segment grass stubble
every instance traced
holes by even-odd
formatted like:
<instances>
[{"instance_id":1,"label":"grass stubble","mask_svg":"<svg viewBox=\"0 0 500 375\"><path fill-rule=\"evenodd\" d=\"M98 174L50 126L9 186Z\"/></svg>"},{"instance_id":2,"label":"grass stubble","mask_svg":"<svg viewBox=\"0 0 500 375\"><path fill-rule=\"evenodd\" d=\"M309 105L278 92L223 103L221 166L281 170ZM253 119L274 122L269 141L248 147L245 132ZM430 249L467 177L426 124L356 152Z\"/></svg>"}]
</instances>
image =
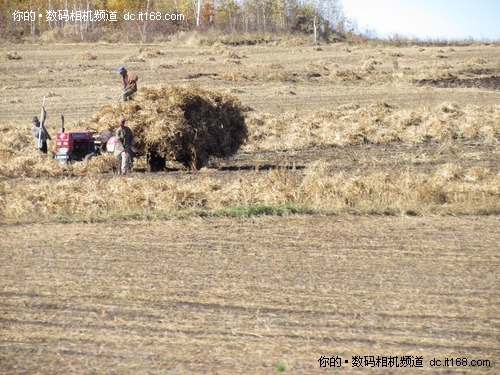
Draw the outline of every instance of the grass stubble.
<instances>
[{"instance_id":1,"label":"grass stubble","mask_svg":"<svg viewBox=\"0 0 500 375\"><path fill-rule=\"evenodd\" d=\"M498 354L496 318L499 310L497 281L498 257L496 253L498 218L439 216L430 220L424 217L288 215L284 217L264 216L248 218L220 217L148 221L58 224L52 223L3 226L1 233L2 289L0 353L4 372L136 373L274 373L277 364L283 364L290 373L318 373L320 356L339 356L350 361L352 356L423 356L423 368L398 368L398 373L436 373L429 363L432 358L459 358L491 360L491 368L460 367L463 373L494 373ZM345 368L357 373L350 363Z\"/></svg>"}]
</instances>

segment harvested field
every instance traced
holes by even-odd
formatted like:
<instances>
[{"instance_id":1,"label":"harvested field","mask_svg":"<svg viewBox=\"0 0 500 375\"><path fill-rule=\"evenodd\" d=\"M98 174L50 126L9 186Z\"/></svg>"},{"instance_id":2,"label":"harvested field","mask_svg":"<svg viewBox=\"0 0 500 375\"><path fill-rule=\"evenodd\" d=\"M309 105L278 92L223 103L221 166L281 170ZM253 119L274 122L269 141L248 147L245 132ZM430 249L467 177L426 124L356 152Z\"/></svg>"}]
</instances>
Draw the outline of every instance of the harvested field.
<instances>
[{"instance_id":1,"label":"harvested field","mask_svg":"<svg viewBox=\"0 0 500 375\"><path fill-rule=\"evenodd\" d=\"M451 366L439 370L448 373L494 374L498 371L499 304L498 271L500 264L498 249L498 217L434 217L422 218L362 216L352 217L297 216L242 219L218 218L146 222L86 224L55 224L2 226L0 231L1 251L0 361L4 373L47 373L250 374L270 374L279 371L296 374L330 373L334 368L319 368L320 356L338 356L349 361L338 372L365 374L371 370L352 368L352 356L405 356L422 357L422 368L382 368L378 371L406 374L438 372L429 363L434 358L466 358L469 364L474 360L490 361L490 367Z\"/></svg>"},{"instance_id":2,"label":"harvested field","mask_svg":"<svg viewBox=\"0 0 500 375\"><path fill-rule=\"evenodd\" d=\"M500 92L498 88L500 52L499 43L439 47L335 44L320 47L252 41L244 44L184 45L174 41L147 45L77 44L0 45L0 323L0 374L70 374L74 373L173 374L368 373L373 369L352 367L353 356L422 357L422 368L379 368L379 373L498 373L500 296L498 291L500 187ZM34 152L29 120L39 114L43 96L47 96L48 130L54 136L63 113L68 132L118 121L120 82L115 69L122 64L140 75L138 96L174 87L185 92L208 92L236 103L248 130L227 153L214 154L200 171L186 170L180 162L168 159L166 171L149 174L144 155L136 159L132 175L116 176L116 159L110 153L67 166ZM144 118L155 124L164 117L153 104L129 120L146 134ZM346 358L341 369L320 368L320 356ZM454 359L455 363L439 370L429 364L432 359ZM154 135L146 141L157 146Z\"/></svg>"}]
</instances>

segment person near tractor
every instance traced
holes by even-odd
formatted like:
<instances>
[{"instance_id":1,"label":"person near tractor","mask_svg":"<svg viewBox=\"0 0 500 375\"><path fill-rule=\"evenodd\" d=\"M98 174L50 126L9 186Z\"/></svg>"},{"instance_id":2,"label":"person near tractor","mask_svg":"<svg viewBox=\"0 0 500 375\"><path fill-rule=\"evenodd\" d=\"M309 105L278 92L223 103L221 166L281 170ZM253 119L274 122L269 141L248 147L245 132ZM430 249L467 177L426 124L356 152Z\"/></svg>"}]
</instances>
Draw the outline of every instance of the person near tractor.
<instances>
[{"instance_id":1,"label":"person near tractor","mask_svg":"<svg viewBox=\"0 0 500 375\"><path fill-rule=\"evenodd\" d=\"M120 74L122 78L123 88L123 92L121 98L124 102L125 101L131 100L132 96L137 90L137 85L138 77L136 73L128 72L124 66L120 66L118 69L118 74Z\"/></svg>"},{"instance_id":2,"label":"person near tractor","mask_svg":"<svg viewBox=\"0 0 500 375\"><path fill-rule=\"evenodd\" d=\"M32 128L31 130L35 140L35 148L41 152L46 154L48 150L47 145L47 140L52 140L48 132L44 126L40 122L36 116L32 116Z\"/></svg>"},{"instance_id":3,"label":"person near tractor","mask_svg":"<svg viewBox=\"0 0 500 375\"><path fill-rule=\"evenodd\" d=\"M132 148L134 141L134 137L131 129L125 125L126 120L123 116L119 120L119 126L116 132L116 141L114 153L117 157L119 161L120 166L119 167L120 174L130 173L132 168Z\"/></svg>"}]
</instances>

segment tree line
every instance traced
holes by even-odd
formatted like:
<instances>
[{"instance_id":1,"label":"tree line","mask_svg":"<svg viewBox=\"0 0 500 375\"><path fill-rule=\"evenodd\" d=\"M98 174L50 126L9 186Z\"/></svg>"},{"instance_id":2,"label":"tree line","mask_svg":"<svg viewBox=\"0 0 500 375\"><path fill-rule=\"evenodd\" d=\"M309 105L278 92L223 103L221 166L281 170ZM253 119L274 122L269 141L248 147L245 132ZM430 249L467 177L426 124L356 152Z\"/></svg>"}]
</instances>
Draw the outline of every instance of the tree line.
<instances>
[{"instance_id":1,"label":"tree line","mask_svg":"<svg viewBox=\"0 0 500 375\"><path fill-rule=\"evenodd\" d=\"M346 32L348 20L344 17L340 0L2 0L0 4L0 38L7 39L41 35L47 32L68 29L72 30L76 37L84 41L105 30L124 32L131 38L146 41L158 35L167 35L180 31L213 29L231 33L305 33L313 35L317 38L329 38L332 34L341 35Z\"/></svg>"}]
</instances>

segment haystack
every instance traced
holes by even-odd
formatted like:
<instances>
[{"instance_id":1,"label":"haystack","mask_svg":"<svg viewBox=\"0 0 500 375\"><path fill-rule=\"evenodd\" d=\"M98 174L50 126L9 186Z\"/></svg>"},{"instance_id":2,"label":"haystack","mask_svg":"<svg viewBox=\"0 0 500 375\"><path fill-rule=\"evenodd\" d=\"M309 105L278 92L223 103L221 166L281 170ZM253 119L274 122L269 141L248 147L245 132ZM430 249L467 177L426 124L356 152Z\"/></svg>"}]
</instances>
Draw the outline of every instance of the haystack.
<instances>
[{"instance_id":1,"label":"haystack","mask_svg":"<svg viewBox=\"0 0 500 375\"><path fill-rule=\"evenodd\" d=\"M165 86L158 88L143 88L135 95L134 100L103 107L90 120L99 131L116 127L119 117L123 115L127 120L127 124L133 131L136 141L135 149L141 154L155 153L166 160L171 160L181 162L187 167L199 169L207 164L209 157L225 158L234 155L245 141L248 133L243 114L243 106L236 98L219 92L204 90L195 86L182 87L172 86Z\"/></svg>"}]
</instances>

